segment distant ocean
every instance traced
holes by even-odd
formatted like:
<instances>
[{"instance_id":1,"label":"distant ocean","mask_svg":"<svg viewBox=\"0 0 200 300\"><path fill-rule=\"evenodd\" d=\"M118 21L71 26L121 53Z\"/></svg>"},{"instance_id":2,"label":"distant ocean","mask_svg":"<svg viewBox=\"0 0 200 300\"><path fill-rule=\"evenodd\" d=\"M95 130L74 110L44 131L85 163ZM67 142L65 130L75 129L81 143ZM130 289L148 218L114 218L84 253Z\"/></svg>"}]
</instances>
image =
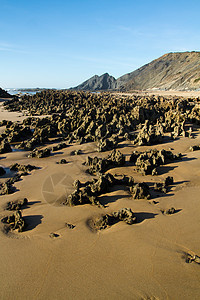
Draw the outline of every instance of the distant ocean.
<instances>
[{"instance_id":1,"label":"distant ocean","mask_svg":"<svg viewBox=\"0 0 200 300\"><path fill-rule=\"evenodd\" d=\"M19 94L23 95L26 94L33 95L37 93L38 92L40 91L33 91L22 89L15 88L17 89L11 88L6 88L8 89L5 89L9 94L14 95Z\"/></svg>"}]
</instances>

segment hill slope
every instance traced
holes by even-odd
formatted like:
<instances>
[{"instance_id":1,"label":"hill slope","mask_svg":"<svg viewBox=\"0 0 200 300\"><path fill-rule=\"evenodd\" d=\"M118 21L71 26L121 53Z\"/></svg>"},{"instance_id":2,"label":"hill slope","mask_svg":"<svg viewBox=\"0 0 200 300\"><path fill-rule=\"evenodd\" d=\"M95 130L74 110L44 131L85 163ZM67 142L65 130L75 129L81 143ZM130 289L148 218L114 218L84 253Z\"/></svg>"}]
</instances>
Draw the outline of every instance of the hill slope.
<instances>
[{"instance_id":1,"label":"hill slope","mask_svg":"<svg viewBox=\"0 0 200 300\"><path fill-rule=\"evenodd\" d=\"M116 79L112 76L111 76L107 73L104 74L100 76L96 75L85 81L81 84L76 87L75 87L72 89L79 90L88 90L92 91L105 90L112 90L116 88Z\"/></svg>"},{"instance_id":2,"label":"hill slope","mask_svg":"<svg viewBox=\"0 0 200 300\"><path fill-rule=\"evenodd\" d=\"M12 96L4 90L1 88L0 89L0 98L12 98Z\"/></svg>"},{"instance_id":3,"label":"hill slope","mask_svg":"<svg viewBox=\"0 0 200 300\"><path fill-rule=\"evenodd\" d=\"M155 88L170 90L168 89L179 90L183 90L187 89L191 90L200 88L200 52L185 52L183 53L172 53L166 54L159 58L143 66L135 71L125 75L117 79L117 88L127 90L136 89L143 90Z\"/></svg>"},{"instance_id":4,"label":"hill slope","mask_svg":"<svg viewBox=\"0 0 200 300\"><path fill-rule=\"evenodd\" d=\"M88 90L92 91L105 90L120 90L124 91L137 90L158 89L165 90L193 90L200 89L200 52L184 52L180 53L168 53L153 61L130 73L124 75L117 79L117 80L113 77L106 73L100 76L95 75L91 78L80 85L79 85L73 89L80 90Z\"/></svg>"}]
</instances>

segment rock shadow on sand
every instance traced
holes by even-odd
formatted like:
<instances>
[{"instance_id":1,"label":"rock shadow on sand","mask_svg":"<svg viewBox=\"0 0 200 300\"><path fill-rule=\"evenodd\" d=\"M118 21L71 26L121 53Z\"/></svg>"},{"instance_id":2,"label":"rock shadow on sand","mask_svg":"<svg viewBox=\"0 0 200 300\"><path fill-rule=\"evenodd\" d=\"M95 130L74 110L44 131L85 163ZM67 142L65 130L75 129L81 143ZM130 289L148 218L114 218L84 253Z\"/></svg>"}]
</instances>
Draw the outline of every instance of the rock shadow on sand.
<instances>
[{"instance_id":1,"label":"rock shadow on sand","mask_svg":"<svg viewBox=\"0 0 200 300\"><path fill-rule=\"evenodd\" d=\"M33 229L38 226L38 225L42 223L43 216L41 215L31 215L23 217L26 224L26 227L24 231L29 231Z\"/></svg>"},{"instance_id":2,"label":"rock shadow on sand","mask_svg":"<svg viewBox=\"0 0 200 300\"><path fill-rule=\"evenodd\" d=\"M31 205L32 207L32 205L41 203L41 201L28 201L27 205L25 206L27 207L23 207L23 210L26 209L30 208Z\"/></svg>"},{"instance_id":3,"label":"rock shadow on sand","mask_svg":"<svg viewBox=\"0 0 200 300\"><path fill-rule=\"evenodd\" d=\"M158 214L151 213L145 212L134 212L134 214L136 217L136 224L142 223L144 221L148 219L154 219Z\"/></svg>"},{"instance_id":4,"label":"rock shadow on sand","mask_svg":"<svg viewBox=\"0 0 200 300\"><path fill-rule=\"evenodd\" d=\"M163 166L159 166L158 169L158 175L162 175L167 173L173 170L179 166L173 166L161 165Z\"/></svg>"},{"instance_id":5,"label":"rock shadow on sand","mask_svg":"<svg viewBox=\"0 0 200 300\"><path fill-rule=\"evenodd\" d=\"M129 198L132 196L130 195L111 195L107 194L107 195L100 197L99 198L101 204L105 206L109 204L110 203L116 202L117 200L125 198Z\"/></svg>"}]
</instances>

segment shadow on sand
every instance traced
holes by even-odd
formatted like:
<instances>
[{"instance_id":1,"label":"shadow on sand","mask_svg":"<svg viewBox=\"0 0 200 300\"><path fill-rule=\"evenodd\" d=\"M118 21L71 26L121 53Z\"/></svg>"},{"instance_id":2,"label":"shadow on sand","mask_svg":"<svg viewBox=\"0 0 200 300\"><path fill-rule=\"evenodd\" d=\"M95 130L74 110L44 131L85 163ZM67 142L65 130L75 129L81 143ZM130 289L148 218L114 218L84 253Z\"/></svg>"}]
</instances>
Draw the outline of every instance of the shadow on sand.
<instances>
[{"instance_id":1,"label":"shadow on sand","mask_svg":"<svg viewBox=\"0 0 200 300\"><path fill-rule=\"evenodd\" d=\"M137 219L136 223L139 224L137 223L142 223L144 220L149 219L154 219L158 214L151 213L145 212L134 212L135 217L136 215L136 221Z\"/></svg>"},{"instance_id":2,"label":"shadow on sand","mask_svg":"<svg viewBox=\"0 0 200 300\"><path fill-rule=\"evenodd\" d=\"M38 225L42 223L43 216L41 215L28 215L30 216L25 216L24 219L25 223L27 224L25 230L23 231L29 231L33 229L38 226Z\"/></svg>"}]
</instances>

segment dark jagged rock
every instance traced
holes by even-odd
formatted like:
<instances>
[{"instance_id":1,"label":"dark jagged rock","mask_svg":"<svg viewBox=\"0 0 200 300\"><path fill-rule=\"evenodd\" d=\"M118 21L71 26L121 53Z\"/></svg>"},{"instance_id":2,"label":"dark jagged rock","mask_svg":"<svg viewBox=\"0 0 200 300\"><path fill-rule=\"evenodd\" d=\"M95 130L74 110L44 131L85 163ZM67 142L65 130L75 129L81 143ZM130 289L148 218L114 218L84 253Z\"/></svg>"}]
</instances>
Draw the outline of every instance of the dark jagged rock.
<instances>
[{"instance_id":1,"label":"dark jagged rock","mask_svg":"<svg viewBox=\"0 0 200 300\"><path fill-rule=\"evenodd\" d=\"M20 149L22 149L26 151L33 150L36 146L41 144L41 140L37 139L38 138L34 137L28 140L26 140L15 146L15 148Z\"/></svg>"},{"instance_id":2,"label":"dark jagged rock","mask_svg":"<svg viewBox=\"0 0 200 300\"><path fill-rule=\"evenodd\" d=\"M1 221L6 224L5 226L7 231L10 230L18 230L18 232L22 232L24 229L26 224L25 223L24 219L20 210L18 210L13 213L13 214L2 219Z\"/></svg>"},{"instance_id":3,"label":"dark jagged rock","mask_svg":"<svg viewBox=\"0 0 200 300\"><path fill-rule=\"evenodd\" d=\"M155 183L154 186L154 190L157 192L165 193L166 194L167 193L167 189L165 184L163 183Z\"/></svg>"},{"instance_id":4,"label":"dark jagged rock","mask_svg":"<svg viewBox=\"0 0 200 300\"><path fill-rule=\"evenodd\" d=\"M118 185L133 186L134 184L134 180L132 176L128 177L130 176L122 175L116 175L114 176L113 177L113 185ZM108 174L105 175L112 175L108 173Z\"/></svg>"},{"instance_id":5,"label":"dark jagged rock","mask_svg":"<svg viewBox=\"0 0 200 300\"><path fill-rule=\"evenodd\" d=\"M61 164L66 164L69 163L65 160L67 159L62 159L58 162L56 163Z\"/></svg>"},{"instance_id":6,"label":"dark jagged rock","mask_svg":"<svg viewBox=\"0 0 200 300\"><path fill-rule=\"evenodd\" d=\"M155 125L150 125L150 123L148 119L145 123L145 124L140 131L138 135L134 140L133 142L134 144L138 144L140 146L147 145L151 145L161 143L163 139L164 133L164 129L162 125L158 123Z\"/></svg>"},{"instance_id":7,"label":"dark jagged rock","mask_svg":"<svg viewBox=\"0 0 200 300\"><path fill-rule=\"evenodd\" d=\"M98 199L98 196L108 192L110 187L114 186L115 185L119 185L132 186L134 182L133 178L123 175L125 176L120 176L122 178L116 177L109 173L106 174L99 174L98 178L91 181L88 181L84 183L82 183L78 180L77 179L74 183L75 191L70 194L64 204L67 205L71 206L85 204L91 204L101 206L101 204Z\"/></svg>"},{"instance_id":8,"label":"dark jagged rock","mask_svg":"<svg viewBox=\"0 0 200 300\"><path fill-rule=\"evenodd\" d=\"M51 155L51 150L49 148L46 148L42 149L35 149L30 153L28 157L34 158L32 157L42 158L47 157Z\"/></svg>"},{"instance_id":9,"label":"dark jagged rock","mask_svg":"<svg viewBox=\"0 0 200 300\"><path fill-rule=\"evenodd\" d=\"M91 189L89 186L80 191L76 190L68 196L68 197L64 204L67 205L72 206L86 204L100 205L100 204L97 199L96 196L93 195L91 191Z\"/></svg>"},{"instance_id":10,"label":"dark jagged rock","mask_svg":"<svg viewBox=\"0 0 200 300\"><path fill-rule=\"evenodd\" d=\"M13 123L11 126L7 126L7 127L4 133L6 136L7 141L11 143L19 142L32 137L32 132L29 126L23 126L17 123Z\"/></svg>"},{"instance_id":11,"label":"dark jagged rock","mask_svg":"<svg viewBox=\"0 0 200 300\"><path fill-rule=\"evenodd\" d=\"M135 218L134 214L130 208L123 208L118 211L113 213L113 215L115 218L121 220L119 221L124 221L126 223L130 225L136 222L136 216Z\"/></svg>"},{"instance_id":12,"label":"dark jagged rock","mask_svg":"<svg viewBox=\"0 0 200 300\"><path fill-rule=\"evenodd\" d=\"M113 136L110 138L100 139L97 145L97 148L98 152L102 152L112 150L117 147L118 143L118 138L117 136Z\"/></svg>"},{"instance_id":13,"label":"dark jagged rock","mask_svg":"<svg viewBox=\"0 0 200 300\"><path fill-rule=\"evenodd\" d=\"M168 176L165 180L164 182L165 186L173 185L174 181L173 177Z\"/></svg>"},{"instance_id":14,"label":"dark jagged rock","mask_svg":"<svg viewBox=\"0 0 200 300\"><path fill-rule=\"evenodd\" d=\"M69 223L65 223L65 226L69 229L73 229L77 226Z\"/></svg>"},{"instance_id":15,"label":"dark jagged rock","mask_svg":"<svg viewBox=\"0 0 200 300\"><path fill-rule=\"evenodd\" d=\"M194 262L198 264L200 264L200 257L197 255L193 253L186 253L185 259L186 263L190 263Z\"/></svg>"},{"instance_id":16,"label":"dark jagged rock","mask_svg":"<svg viewBox=\"0 0 200 300\"><path fill-rule=\"evenodd\" d=\"M13 143L22 141L17 147L27 150L32 150L36 147L42 145L47 142L52 138L63 138L70 143L75 142L84 143L97 141L99 151L107 151L116 148L118 142L133 139L133 142L142 145L159 143L165 133L170 133L173 139L181 135L191 137L191 130L187 131L186 126L186 122L200 124L200 116L197 99L193 98L192 99L173 97L164 98L160 96L122 95L107 93L102 93L96 94L87 92L46 90L31 96L25 95L19 100L15 99L8 102L4 103L5 108L14 111L18 111L27 110L29 114L48 115L48 117L42 118L29 117L20 124L7 124L5 132L0 137L1 142L4 138ZM136 130L141 129L137 137L131 134ZM144 124L142 128L141 124Z\"/></svg>"},{"instance_id":17,"label":"dark jagged rock","mask_svg":"<svg viewBox=\"0 0 200 300\"><path fill-rule=\"evenodd\" d=\"M195 151L200 150L200 146L198 145L193 145L195 146L190 146L189 150L191 151Z\"/></svg>"},{"instance_id":18,"label":"dark jagged rock","mask_svg":"<svg viewBox=\"0 0 200 300\"><path fill-rule=\"evenodd\" d=\"M82 151L77 149L78 150L71 151L70 155L78 155L82 154Z\"/></svg>"},{"instance_id":19,"label":"dark jagged rock","mask_svg":"<svg viewBox=\"0 0 200 300\"><path fill-rule=\"evenodd\" d=\"M0 145L0 154L2 154L12 152L11 146L10 145L7 141L3 140Z\"/></svg>"},{"instance_id":20,"label":"dark jagged rock","mask_svg":"<svg viewBox=\"0 0 200 300\"><path fill-rule=\"evenodd\" d=\"M38 168L34 166L29 164L27 165L23 165L16 163L12 165L11 164L10 169L11 171L15 171L26 172L26 173L30 172L35 169L36 169Z\"/></svg>"},{"instance_id":21,"label":"dark jagged rock","mask_svg":"<svg viewBox=\"0 0 200 300\"><path fill-rule=\"evenodd\" d=\"M133 151L130 157L129 161L133 163L136 163L137 159L141 154L141 152L137 151Z\"/></svg>"},{"instance_id":22,"label":"dark jagged rock","mask_svg":"<svg viewBox=\"0 0 200 300\"><path fill-rule=\"evenodd\" d=\"M74 187L78 190L83 186L79 180L75 180L73 184Z\"/></svg>"},{"instance_id":23,"label":"dark jagged rock","mask_svg":"<svg viewBox=\"0 0 200 300\"><path fill-rule=\"evenodd\" d=\"M167 176L169 177L165 178L164 182L160 183L155 183L154 186L154 190L157 192L167 193L167 190L168 186L173 185L174 182L173 177Z\"/></svg>"},{"instance_id":24,"label":"dark jagged rock","mask_svg":"<svg viewBox=\"0 0 200 300\"><path fill-rule=\"evenodd\" d=\"M16 210L21 210L22 208L23 207L27 205L28 203L28 202L27 198L24 198L24 199L13 201L8 202L6 206L6 210L11 210L9 211Z\"/></svg>"},{"instance_id":25,"label":"dark jagged rock","mask_svg":"<svg viewBox=\"0 0 200 300\"><path fill-rule=\"evenodd\" d=\"M4 126L9 127L13 124L13 122L8 120L4 120L0 121L0 127Z\"/></svg>"},{"instance_id":26,"label":"dark jagged rock","mask_svg":"<svg viewBox=\"0 0 200 300\"><path fill-rule=\"evenodd\" d=\"M111 155L108 155L107 159L109 162L109 163L114 165L115 166L123 166L125 163L125 157L119 150L115 150L115 149L109 154Z\"/></svg>"},{"instance_id":27,"label":"dark jagged rock","mask_svg":"<svg viewBox=\"0 0 200 300\"><path fill-rule=\"evenodd\" d=\"M144 199L148 200L152 197L151 196L149 189L149 186L144 182L140 183L139 183L131 187L130 186L130 191L134 199Z\"/></svg>"},{"instance_id":28,"label":"dark jagged rock","mask_svg":"<svg viewBox=\"0 0 200 300\"><path fill-rule=\"evenodd\" d=\"M123 208L118 211L111 214L106 214L94 220L92 225L95 230L100 230L105 229L121 221L125 222L125 223L130 225L136 223L136 218L134 214L130 208Z\"/></svg>"},{"instance_id":29,"label":"dark jagged rock","mask_svg":"<svg viewBox=\"0 0 200 300\"><path fill-rule=\"evenodd\" d=\"M0 183L0 195L5 195L13 193L15 190L13 186L12 185L16 182L20 181L22 176L25 176L29 174L26 172L21 172L20 174L16 174L16 175L8 179L4 182Z\"/></svg>"},{"instance_id":30,"label":"dark jagged rock","mask_svg":"<svg viewBox=\"0 0 200 300\"><path fill-rule=\"evenodd\" d=\"M112 215L106 214L100 217L95 220L94 221L93 225L92 227L96 230L102 230L107 228L113 225L118 222L117 221L116 218L111 214Z\"/></svg>"},{"instance_id":31,"label":"dark jagged rock","mask_svg":"<svg viewBox=\"0 0 200 300\"><path fill-rule=\"evenodd\" d=\"M172 207L172 208L164 210L163 209L161 210L162 214L170 215L176 213L176 209Z\"/></svg>"},{"instance_id":32,"label":"dark jagged rock","mask_svg":"<svg viewBox=\"0 0 200 300\"><path fill-rule=\"evenodd\" d=\"M0 176L2 176L6 174L6 172L4 168L2 167L0 167Z\"/></svg>"},{"instance_id":33,"label":"dark jagged rock","mask_svg":"<svg viewBox=\"0 0 200 300\"><path fill-rule=\"evenodd\" d=\"M99 173L103 173L107 170L112 167L119 167L124 165L125 163L125 157L119 150L115 150L115 149L106 157L108 158L104 158L104 159L96 157L92 158L88 156L87 161L86 159L85 165L89 166L89 168L87 171L89 174L94 175Z\"/></svg>"},{"instance_id":34,"label":"dark jagged rock","mask_svg":"<svg viewBox=\"0 0 200 300\"><path fill-rule=\"evenodd\" d=\"M96 157L92 158L88 156L86 161L85 164L87 166L89 166L89 169L87 169L87 172L92 175L93 175L100 173L104 173L107 169L108 167L108 163L106 159L104 159Z\"/></svg>"},{"instance_id":35,"label":"dark jagged rock","mask_svg":"<svg viewBox=\"0 0 200 300\"><path fill-rule=\"evenodd\" d=\"M59 234L53 232L49 234L49 237L52 238L56 238L60 236Z\"/></svg>"},{"instance_id":36,"label":"dark jagged rock","mask_svg":"<svg viewBox=\"0 0 200 300\"><path fill-rule=\"evenodd\" d=\"M68 147L69 145L63 142L64 143L60 143L57 145L52 147L52 152L56 151L61 150Z\"/></svg>"},{"instance_id":37,"label":"dark jagged rock","mask_svg":"<svg viewBox=\"0 0 200 300\"><path fill-rule=\"evenodd\" d=\"M13 189L14 190L11 183L7 182L3 182L5 183L0 183L0 195L5 195L13 193Z\"/></svg>"},{"instance_id":38,"label":"dark jagged rock","mask_svg":"<svg viewBox=\"0 0 200 300\"><path fill-rule=\"evenodd\" d=\"M135 163L137 171L141 173L143 175L157 175L157 169L160 165L164 165L169 162L171 162L175 160L181 159L182 155L183 154L174 154L170 151L164 150L164 149L157 151L159 150L153 149L155 150L150 150L143 152L133 152L130 158L130 161Z\"/></svg>"}]
</instances>

